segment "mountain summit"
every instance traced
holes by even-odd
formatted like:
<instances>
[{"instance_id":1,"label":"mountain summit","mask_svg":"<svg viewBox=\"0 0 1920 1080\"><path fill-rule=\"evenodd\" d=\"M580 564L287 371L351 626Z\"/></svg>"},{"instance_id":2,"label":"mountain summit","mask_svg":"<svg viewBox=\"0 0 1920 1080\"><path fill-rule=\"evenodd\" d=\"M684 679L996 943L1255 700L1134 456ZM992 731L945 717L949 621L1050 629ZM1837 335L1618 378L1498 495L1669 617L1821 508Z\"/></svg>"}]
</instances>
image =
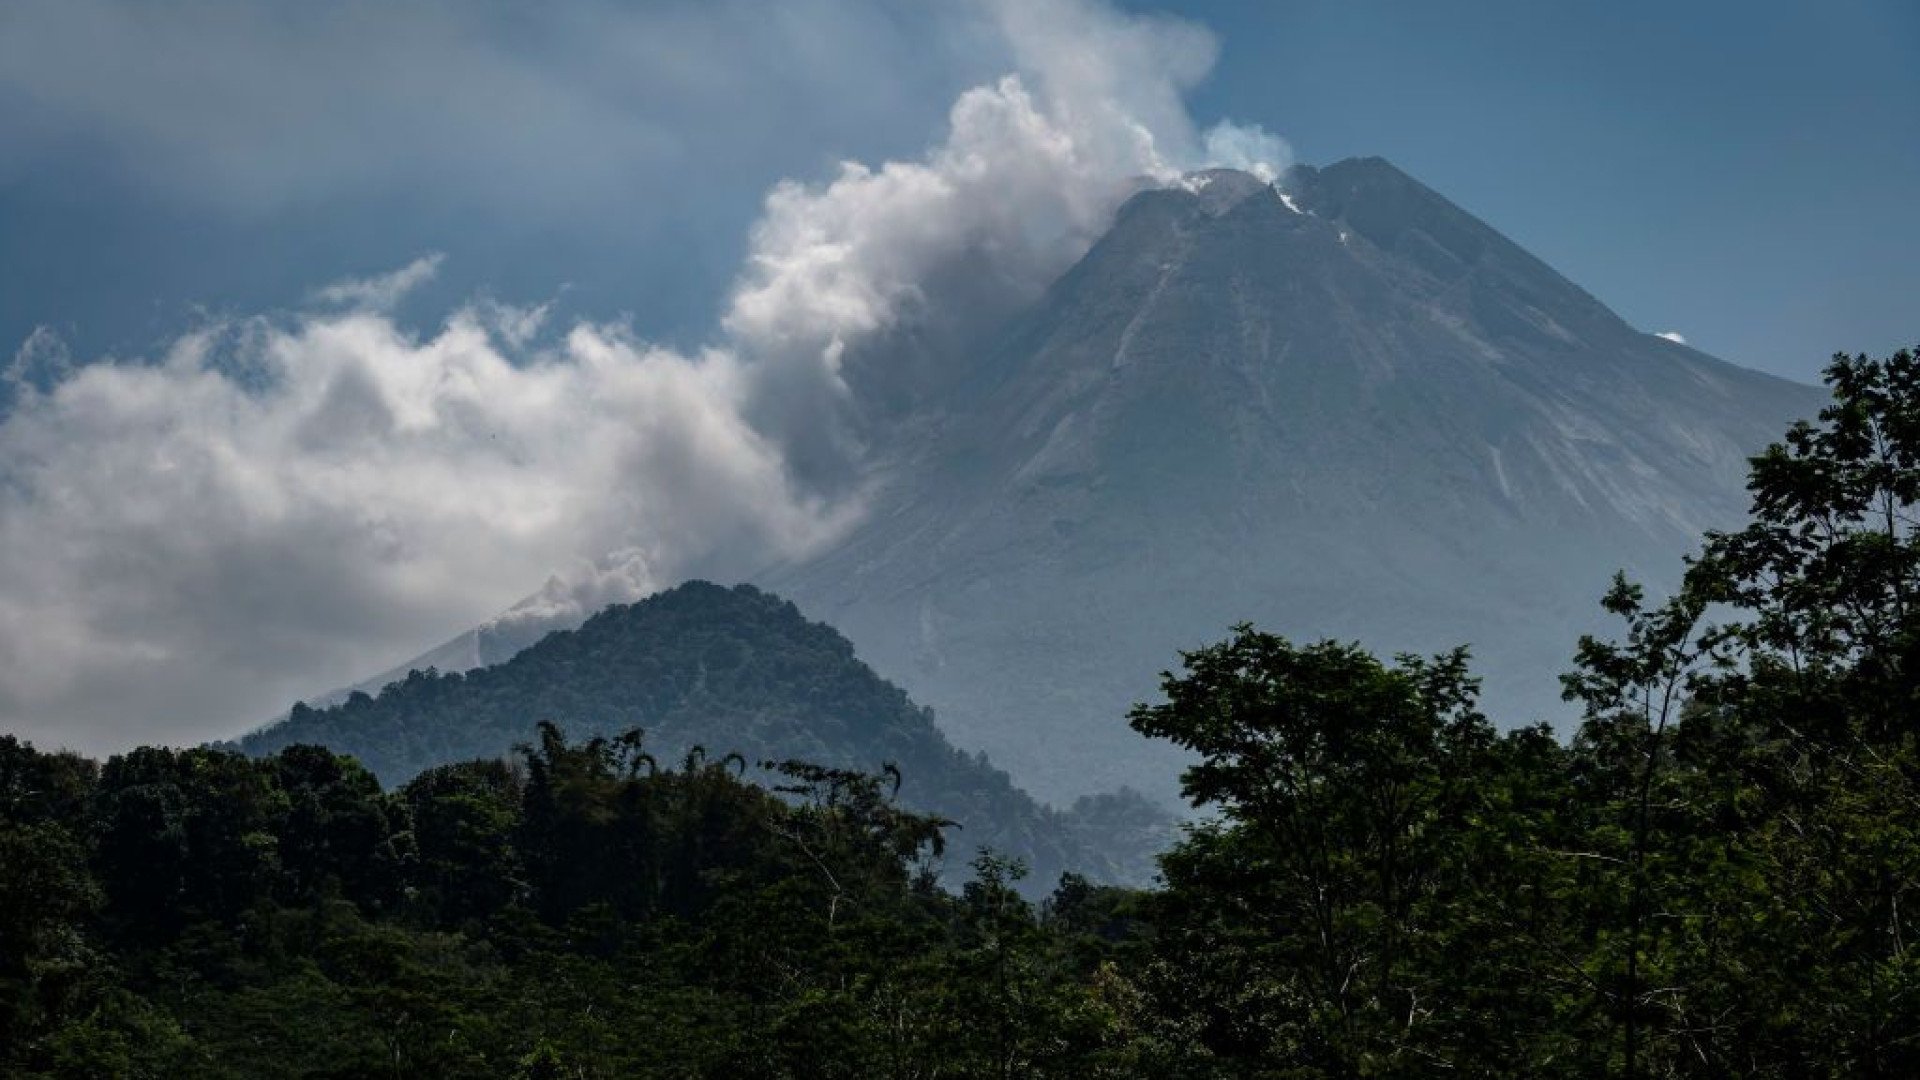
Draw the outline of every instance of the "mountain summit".
<instances>
[{"instance_id":1,"label":"mountain summit","mask_svg":"<svg viewBox=\"0 0 1920 1080\"><path fill-rule=\"evenodd\" d=\"M1614 569L1663 586L1702 529L1740 520L1746 457L1822 400L1817 390L1745 370L1639 330L1496 231L1382 159L1296 169L1274 186L1230 169L1195 174L1184 187L1140 193L1119 210L1111 230L1007 332L945 400L928 403L925 434L900 451L866 524L835 550L764 579L847 633L870 662L933 708L960 744L982 748L1043 797L1062 798L1125 782L1170 785L1176 764L1126 729L1126 706L1154 694L1153 672L1242 619L1298 637L1357 639L1377 649L1430 651L1471 644L1498 717L1518 722L1557 714L1557 679Z\"/></svg>"}]
</instances>

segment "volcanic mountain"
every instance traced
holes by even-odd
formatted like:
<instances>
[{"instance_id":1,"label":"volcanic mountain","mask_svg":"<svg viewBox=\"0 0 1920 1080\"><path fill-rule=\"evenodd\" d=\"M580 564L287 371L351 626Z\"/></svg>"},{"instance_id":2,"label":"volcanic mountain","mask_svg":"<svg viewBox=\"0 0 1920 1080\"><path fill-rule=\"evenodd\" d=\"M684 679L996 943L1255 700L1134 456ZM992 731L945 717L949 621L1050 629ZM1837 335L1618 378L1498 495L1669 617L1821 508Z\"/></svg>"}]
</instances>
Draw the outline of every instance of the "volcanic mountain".
<instances>
[{"instance_id":1,"label":"volcanic mountain","mask_svg":"<svg viewBox=\"0 0 1920 1080\"><path fill-rule=\"evenodd\" d=\"M1568 720L1557 686L1580 632L1605 628L1596 600L1622 568L1657 592L1671 585L1701 531L1742 519L1746 459L1824 401L1817 389L1742 369L1637 329L1502 234L1377 157L1291 171L1276 184L1224 169L1134 196L1087 254L1012 322L971 342L930 344L910 326L850 361L850 385L894 435L876 441L871 512L837 547L754 576L845 633L864 660L931 709L956 745L983 752L1040 798L1060 802L1129 784L1171 797L1180 761L1126 727L1127 706L1156 695L1155 674L1242 620L1301 639L1353 639L1384 653L1471 646L1496 721ZM580 600L558 585L409 666L456 670L501 662L548 631L576 626L601 600Z\"/></svg>"},{"instance_id":2,"label":"volcanic mountain","mask_svg":"<svg viewBox=\"0 0 1920 1080\"><path fill-rule=\"evenodd\" d=\"M1128 782L1170 792L1177 761L1127 730L1127 705L1155 695L1155 673L1243 619L1301 639L1356 639L1383 652L1472 647L1494 717L1510 724L1565 716L1556 687L1580 632L1599 626L1597 599L1617 568L1663 589L1702 530L1741 520L1746 459L1822 401L1815 389L1742 369L1630 326L1593 297L1445 198L1378 158L1293 170L1277 187L1234 170L1196 174L1185 187L1144 192L1122 206L1110 231L939 400L924 402L921 434L889 463L867 523L831 552L760 579L845 632L869 662L932 708L958 744L982 749L1040 797L1060 799Z\"/></svg>"}]
</instances>

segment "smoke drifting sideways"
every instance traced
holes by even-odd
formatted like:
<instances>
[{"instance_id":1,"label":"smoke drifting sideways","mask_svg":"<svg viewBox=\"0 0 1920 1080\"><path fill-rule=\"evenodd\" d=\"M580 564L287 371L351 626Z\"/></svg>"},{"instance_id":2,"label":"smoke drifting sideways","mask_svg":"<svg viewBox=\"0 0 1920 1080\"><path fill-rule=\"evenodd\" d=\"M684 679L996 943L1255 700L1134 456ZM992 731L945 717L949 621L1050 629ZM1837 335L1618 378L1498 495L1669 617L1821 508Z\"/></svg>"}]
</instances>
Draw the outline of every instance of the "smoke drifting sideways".
<instances>
[{"instance_id":1,"label":"smoke drifting sideways","mask_svg":"<svg viewBox=\"0 0 1920 1080\"><path fill-rule=\"evenodd\" d=\"M829 544L859 520L872 441L845 363L850 353L930 311L980 320L1034 295L1083 252L1127 194L1215 164L1271 174L1288 164L1285 144L1253 127L1195 128L1181 98L1213 65L1217 43L1204 29L1175 19L1128 15L1089 0L995 0L981 8L1012 56L1015 72L962 93L943 136L916 160L844 164L824 182L781 182L767 196L729 303L708 347L688 353L655 346L610 323L552 326L547 309L476 300L426 335L404 331L391 310L441 266L433 254L381 277L322 285L304 311L209 322L151 359L70 363L50 336L37 332L5 370L12 406L0 422L0 730L92 753L229 736L315 692L350 683L479 621L538 588L542 618L562 620L697 574L725 580Z\"/></svg>"}]
</instances>

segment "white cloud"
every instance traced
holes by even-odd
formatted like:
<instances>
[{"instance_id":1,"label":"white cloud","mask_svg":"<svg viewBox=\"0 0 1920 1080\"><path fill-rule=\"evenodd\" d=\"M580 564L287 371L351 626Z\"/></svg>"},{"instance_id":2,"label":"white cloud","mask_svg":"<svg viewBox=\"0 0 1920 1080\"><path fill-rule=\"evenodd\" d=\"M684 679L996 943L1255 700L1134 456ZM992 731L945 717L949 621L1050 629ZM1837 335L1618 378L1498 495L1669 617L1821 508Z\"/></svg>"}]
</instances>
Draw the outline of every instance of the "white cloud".
<instances>
[{"instance_id":1,"label":"white cloud","mask_svg":"<svg viewBox=\"0 0 1920 1080\"><path fill-rule=\"evenodd\" d=\"M1655 336L1659 337L1672 342L1683 345L1687 343L1686 339L1680 332L1670 330L1656 333Z\"/></svg>"},{"instance_id":2,"label":"white cloud","mask_svg":"<svg viewBox=\"0 0 1920 1080\"><path fill-rule=\"evenodd\" d=\"M376 313L310 316L291 328L258 323L213 328L181 340L159 364L92 364L44 394L29 393L0 431L0 714L14 730L93 749L118 743L135 724L143 738L197 739L225 734L329 680L350 681L489 612L504 589L523 594L582 552L627 551L624 570L659 585L712 561L739 566L772 552L797 552L831 534L851 506L830 507L796 494L784 477L780 453L742 421L740 366L724 351L689 358L646 346L609 327L579 325L553 345L520 359L464 312L433 336L413 340Z\"/></svg>"},{"instance_id":3,"label":"white cloud","mask_svg":"<svg viewBox=\"0 0 1920 1080\"><path fill-rule=\"evenodd\" d=\"M12 359L0 374L0 382L14 388L45 388L65 378L72 368L72 357L64 340L49 327L39 326L34 329L16 351Z\"/></svg>"},{"instance_id":4,"label":"white cloud","mask_svg":"<svg viewBox=\"0 0 1920 1080\"><path fill-rule=\"evenodd\" d=\"M1204 154L1209 164L1246 171L1270 184L1292 164L1291 151L1285 142L1256 125L1242 125L1229 121L1222 121L1207 130L1204 137Z\"/></svg>"},{"instance_id":5,"label":"white cloud","mask_svg":"<svg viewBox=\"0 0 1920 1080\"><path fill-rule=\"evenodd\" d=\"M917 161L889 161L877 167L847 161L826 184L782 183L774 188L753 231L748 262L722 324L744 354L806 379L770 378L756 418L790 444L811 440L810 459L859 454L860 435L824 427L821 393L844 397L842 363L855 340L891 327L904 313L938 312L982 326L995 325L1005 308L1036 295L1091 244L1121 200L1142 187L1176 182L1185 170L1216 164L1247 169L1271 180L1291 159L1284 143L1256 127L1223 122L1197 139L1181 95L1210 70L1217 49L1211 34L1196 25L1162 17L1134 17L1086 0L991 0L986 6L1022 72L964 92L951 108L946 138ZM931 293L964 277L965 290Z\"/></svg>"},{"instance_id":6,"label":"white cloud","mask_svg":"<svg viewBox=\"0 0 1920 1080\"><path fill-rule=\"evenodd\" d=\"M868 431L848 385L847 358L903 320L943 314L989 325L997 310L1034 294L1087 247L1127 193L1209 163L1270 170L1284 164L1286 147L1257 129L1226 124L1198 136L1180 98L1211 66L1216 44L1203 29L1178 21L1130 16L1085 0L989 0L981 10L1016 72L960 94L943 138L917 159L845 165L823 183L782 182L768 196L713 344L691 354L648 345L617 326L583 322L551 336L548 309L476 301L426 337L410 336L391 319L393 304L440 269L432 254L389 274L328 285L311 294L318 311L217 324L185 336L155 363L100 362L17 386L14 410L0 425L0 727L87 750L224 736L315 691L349 683L491 615L563 569L516 617L547 618L698 574L729 578L828 541L857 517ZM20 357L54 356L53 345L35 338Z\"/></svg>"},{"instance_id":7,"label":"white cloud","mask_svg":"<svg viewBox=\"0 0 1920 1080\"><path fill-rule=\"evenodd\" d=\"M415 259L404 266L387 273L364 278L347 278L315 290L311 296L316 302L327 305L382 312L391 310L406 295L434 278L445 259L443 253L432 253Z\"/></svg>"}]
</instances>

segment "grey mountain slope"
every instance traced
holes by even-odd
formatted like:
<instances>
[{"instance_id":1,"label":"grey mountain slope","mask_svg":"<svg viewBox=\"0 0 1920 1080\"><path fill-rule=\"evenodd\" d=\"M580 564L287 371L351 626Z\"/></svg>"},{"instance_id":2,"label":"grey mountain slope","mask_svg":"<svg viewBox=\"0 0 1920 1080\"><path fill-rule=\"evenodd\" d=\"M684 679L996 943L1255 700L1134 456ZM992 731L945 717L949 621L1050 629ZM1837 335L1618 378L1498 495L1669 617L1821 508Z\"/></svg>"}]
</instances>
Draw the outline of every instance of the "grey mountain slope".
<instances>
[{"instance_id":1,"label":"grey mountain slope","mask_svg":"<svg viewBox=\"0 0 1920 1080\"><path fill-rule=\"evenodd\" d=\"M1289 175L1285 195L1241 173L1206 174L1197 191L1149 191L1123 207L1112 230L942 403L933 428L890 469L870 520L835 551L762 578L846 632L875 667L933 707L958 743L983 749L1043 797L1065 798L1125 782L1169 790L1176 761L1126 730L1125 708L1154 692L1154 672L1243 619L1302 638L1353 638L1384 650L1474 647L1497 715L1513 723L1559 714L1556 682L1579 632L1597 625L1595 599L1616 567L1664 587L1701 530L1740 520L1746 457L1820 403L1817 390L1737 368L1628 326L1600 303L1487 226L1383 161L1370 158Z\"/></svg>"}]
</instances>

